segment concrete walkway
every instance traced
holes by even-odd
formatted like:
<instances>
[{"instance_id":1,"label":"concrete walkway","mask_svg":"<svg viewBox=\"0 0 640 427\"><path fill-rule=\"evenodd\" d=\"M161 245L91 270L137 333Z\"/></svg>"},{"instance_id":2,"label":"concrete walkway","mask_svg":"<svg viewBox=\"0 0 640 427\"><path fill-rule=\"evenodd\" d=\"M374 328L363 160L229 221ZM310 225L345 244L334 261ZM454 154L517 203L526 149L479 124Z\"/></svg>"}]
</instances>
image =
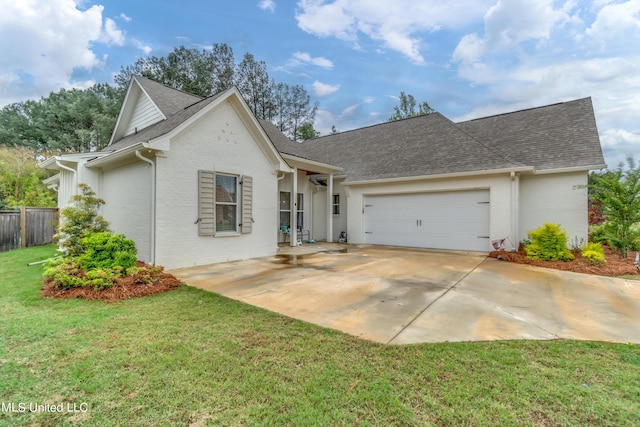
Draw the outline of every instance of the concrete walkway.
<instances>
[{"instance_id":1,"label":"concrete walkway","mask_svg":"<svg viewBox=\"0 0 640 427\"><path fill-rule=\"evenodd\" d=\"M327 252L316 253L311 249L296 253L286 250L278 256L175 270L170 272L188 284L295 318L338 330L366 339L389 344L520 339L572 339L640 343L640 282L571 273L514 264L487 258L483 254L447 252L376 247L326 246Z\"/></svg>"}]
</instances>

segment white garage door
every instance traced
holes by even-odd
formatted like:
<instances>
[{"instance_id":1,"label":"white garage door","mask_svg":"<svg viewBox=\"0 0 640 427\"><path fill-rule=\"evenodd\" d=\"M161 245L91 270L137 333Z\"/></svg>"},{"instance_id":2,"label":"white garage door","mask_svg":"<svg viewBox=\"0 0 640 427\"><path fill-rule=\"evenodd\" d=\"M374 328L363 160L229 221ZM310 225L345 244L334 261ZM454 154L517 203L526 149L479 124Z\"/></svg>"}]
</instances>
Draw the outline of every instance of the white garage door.
<instances>
[{"instance_id":1,"label":"white garage door","mask_svg":"<svg viewBox=\"0 0 640 427\"><path fill-rule=\"evenodd\" d=\"M489 190L464 191L395 195L366 196L364 213L365 227L365 243L371 244L461 250L486 251L490 250L489 231Z\"/></svg>"}]
</instances>

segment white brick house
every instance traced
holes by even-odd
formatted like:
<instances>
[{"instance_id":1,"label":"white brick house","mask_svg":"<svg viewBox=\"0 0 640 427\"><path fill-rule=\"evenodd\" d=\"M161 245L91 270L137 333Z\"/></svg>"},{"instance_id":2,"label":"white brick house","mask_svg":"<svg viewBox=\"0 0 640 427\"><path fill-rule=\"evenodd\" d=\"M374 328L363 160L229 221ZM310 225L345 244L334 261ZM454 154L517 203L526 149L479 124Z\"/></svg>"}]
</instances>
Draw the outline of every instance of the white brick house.
<instances>
[{"instance_id":1,"label":"white brick house","mask_svg":"<svg viewBox=\"0 0 640 427\"><path fill-rule=\"evenodd\" d=\"M114 230L136 241L139 259L173 268L271 255L277 251L277 244L287 239L292 246L311 239L334 241L344 232L350 242L357 243L489 251L491 240L506 238L517 244L529 231L547 222L561 223L570 236L587 236L587 171L605 167L590 98L455 124L438 113L351 131L299 143L288 140L274 125L256 119L235 87L205 100L170 88L145 78L133 77L108 147L102 152L55 156L40 165L60 172L47 182L58 187L59 205L64 208L80 183L88 183L106 203L102 213Z\"/></svg>"}]
</instances>

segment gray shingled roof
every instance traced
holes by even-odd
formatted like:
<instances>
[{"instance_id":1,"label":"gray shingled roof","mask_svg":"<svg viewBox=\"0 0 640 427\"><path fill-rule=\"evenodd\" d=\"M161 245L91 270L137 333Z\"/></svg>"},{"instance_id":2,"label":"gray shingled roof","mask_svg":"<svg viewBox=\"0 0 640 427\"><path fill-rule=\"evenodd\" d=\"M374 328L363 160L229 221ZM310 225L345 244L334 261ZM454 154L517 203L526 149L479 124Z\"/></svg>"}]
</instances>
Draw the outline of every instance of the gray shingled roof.
<instances>
[{"instance_id":1,"label":"gray shingled roof","mask_svg":"<svg viewBox=\"0 0 640 427\"><path fill-rule=\"evenodd\" d=\"M604 161L590 97L577 100L503 114L459 123L459 128L485 143L494 150L529 166L534 166L537 170L604 165Z\"/></svg>"},{"instance_id":2,"label":"gray shingled roof","mask_svg":"<svg viewBox=\"0 0 640 427\"><path fill-rule=\"evenodd\" d=\"M162 84L144 77L138 76L133 77L138 81L143 90L148 94L155 104L167 118L172 115L188 106L198 102L204 98L184 92L168 87Z\"/></svg>"},{"instance_id":3,"label":"gray shingled roof","mask_svg":"<svg viewBox=\"0 0 640 427\"><path fill-rule=\"evenodd\" d=\"M278 128L268 121L260 120L261 125L279 152L335 166L341 167L347 175L347 182L485 171L525 167L534 167L538 170L579 167L605 166L590 97L573 101L456 123L437 113L372 126L327 136L299 143L289 140ZM169 88L146 78L135 77L167 118L135 134L125 137L108 146L107 150L117 150L142 142L147 142L171 131L225 93L204 99Z\"/></svg>"},{"instance_id":4,"label":"gray shingled roof","mask_svg":"<svg viewBox=\"0 0 640 427\"><path fill-rule=\"evenodd\" d=\"M408 119L390 122L307 141L301 144L279 140L274 141L278 150L343 168L348 176L346 182L376 179L384 179L513 168L525 166L493 150L461 130L450 120L438 113Z\"/></svg>"},{"instance_id":5,"label":"gray shingled roof","mask_svg":"<svg viewBox=\"0 0 640 427\"><path fill-rule=\"evenodd\" d=\"M483 171L521 167L534 167L538 170L581 167L603 167L604 162L590 97L579 100L472 120L456 124L438 113L373 126L319 138L301 143L290 141L275 128L265 128L279 151L305 158L342 167L348 176L346 182Z\"/></svg>"}]
</instances>

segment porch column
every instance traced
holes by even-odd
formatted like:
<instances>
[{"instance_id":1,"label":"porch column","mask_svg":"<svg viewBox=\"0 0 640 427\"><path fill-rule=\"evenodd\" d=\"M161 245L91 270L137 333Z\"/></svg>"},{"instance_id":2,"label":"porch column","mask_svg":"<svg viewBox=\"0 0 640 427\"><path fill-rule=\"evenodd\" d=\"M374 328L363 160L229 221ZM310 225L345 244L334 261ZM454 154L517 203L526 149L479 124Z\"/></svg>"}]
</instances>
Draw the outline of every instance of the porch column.
<instances>
[{"instance_id":1,"label":"porch column","mask_svg":"<svg viewBox=\"0 0 640 427\"><path fill-rule=\"evenodd\" d=\"M294 166L292 176L292 183L291 200L290 207L291 205L290 220L290 246L297 246L297 227L297 202L298 180L298 168Z\"/></svg>"},{"instance_id":2,"label":"porch column","mask_svg":"<svg viewBox=\"0 0 640 427\"><path fill-rule=\"evenodd\" d=\"M329 243L333 242L333 174L329 174L327 180L327 228L326 226L327 232L327 236L326 241Z\"/></svg>"}]
</instances>

